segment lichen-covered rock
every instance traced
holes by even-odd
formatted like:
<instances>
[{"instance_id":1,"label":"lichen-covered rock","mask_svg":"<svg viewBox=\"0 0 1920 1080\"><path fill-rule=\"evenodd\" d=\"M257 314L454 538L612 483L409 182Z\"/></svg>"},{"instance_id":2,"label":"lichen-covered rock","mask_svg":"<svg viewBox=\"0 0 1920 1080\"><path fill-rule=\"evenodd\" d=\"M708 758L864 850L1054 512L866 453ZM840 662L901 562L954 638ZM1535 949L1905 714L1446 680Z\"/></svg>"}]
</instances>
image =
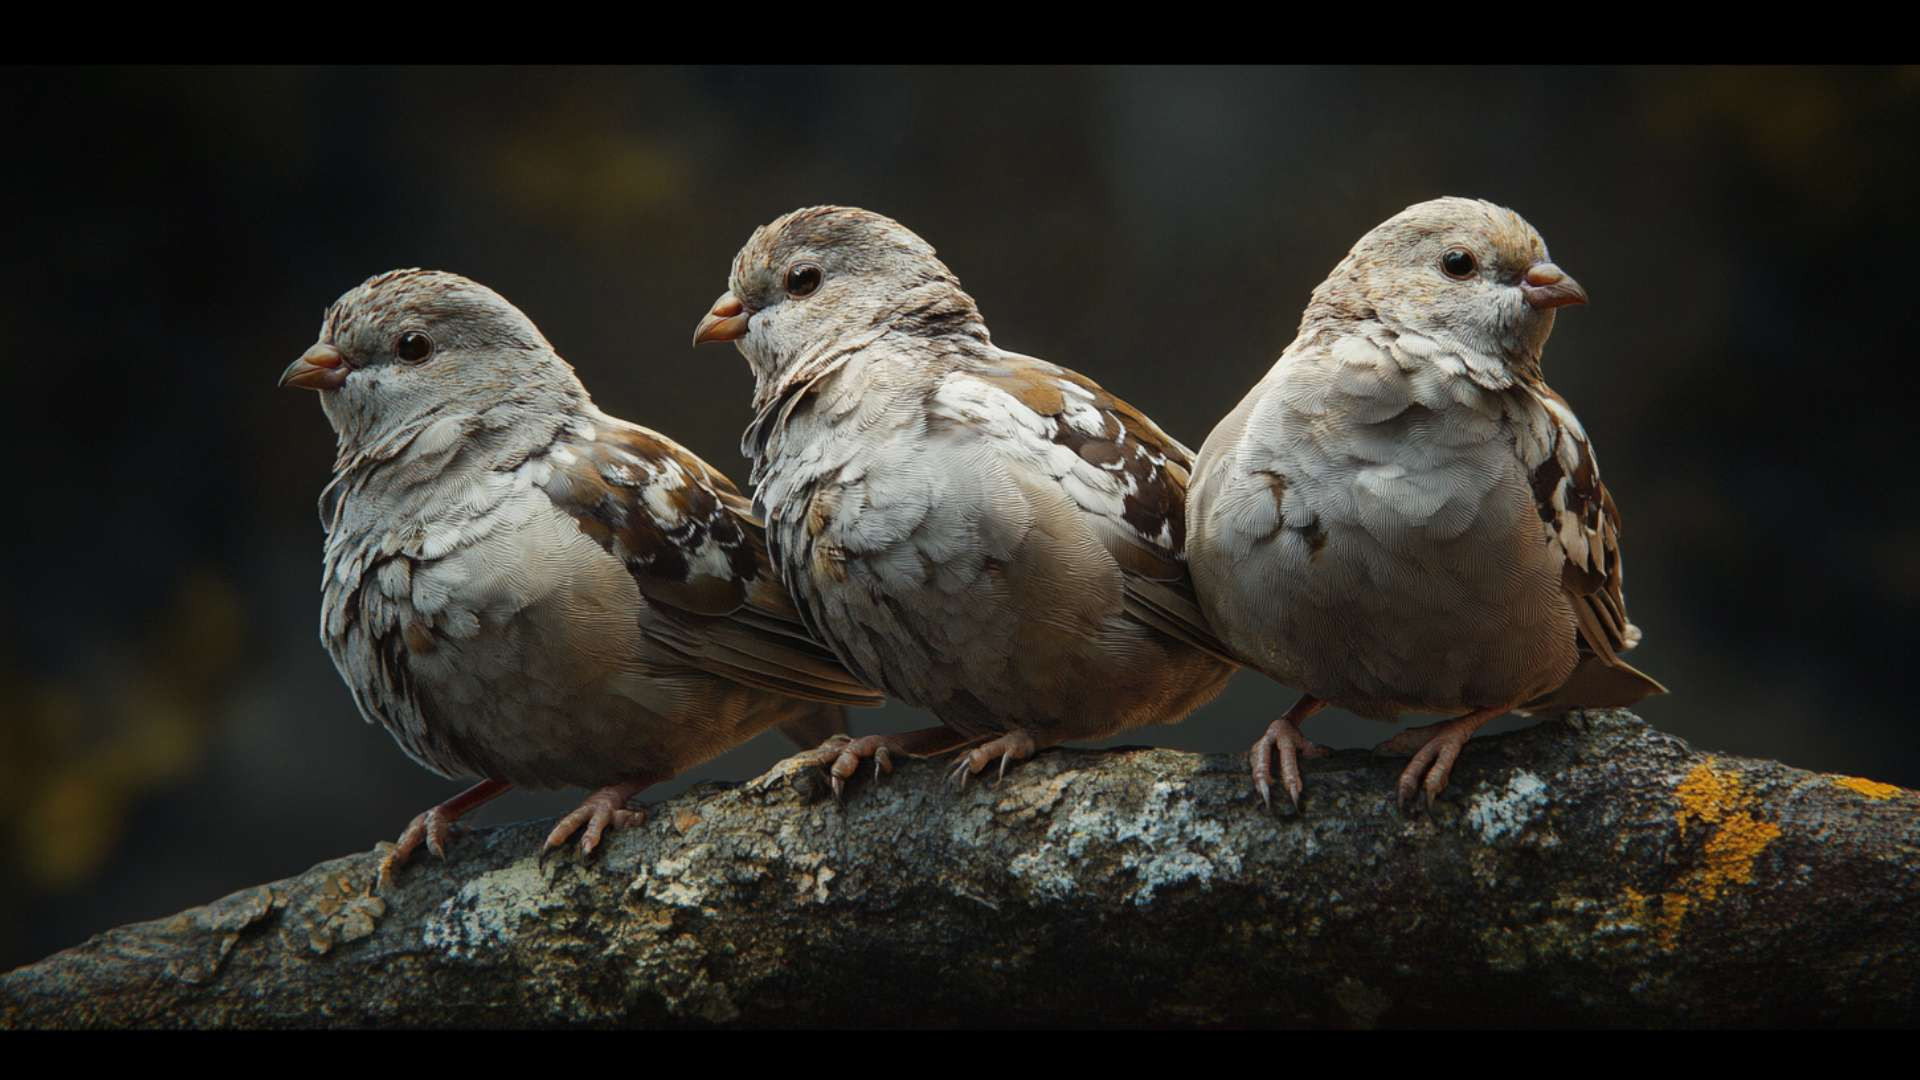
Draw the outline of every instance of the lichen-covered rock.
<instances>
[{"instance_id":1,"label":"lichen-covered rock","mask_svg":"<svg viewBox=\"0 0 1920 1080\"><path fill-rule=\"evenodd\" d=\"M1920 1020L1920 796L1889 785L1696 752L1623 712L1587 714L1473 742L1432 814L1404 818L1393 805L1394 761L1349 751L1307 764L1308 794L1298 817L1264 814L1240 758L1151 750L1045 752L994 787L944 788L939 763L909 762L879 784L863 777L843 805L822 799L816 775L774 773L742 786L705 785L655 808L646 826L616 833L595 862L534 859L545 825L530 822L465 836L445 863L416 861L387 894L371 893L378 853L346 857L172 918L118 929L0 979L0 1026L315 1026L1240 1024L1365 1026L1432 1023L1629 1025L1912 1024Z\"/></svg>"}]
</instances>

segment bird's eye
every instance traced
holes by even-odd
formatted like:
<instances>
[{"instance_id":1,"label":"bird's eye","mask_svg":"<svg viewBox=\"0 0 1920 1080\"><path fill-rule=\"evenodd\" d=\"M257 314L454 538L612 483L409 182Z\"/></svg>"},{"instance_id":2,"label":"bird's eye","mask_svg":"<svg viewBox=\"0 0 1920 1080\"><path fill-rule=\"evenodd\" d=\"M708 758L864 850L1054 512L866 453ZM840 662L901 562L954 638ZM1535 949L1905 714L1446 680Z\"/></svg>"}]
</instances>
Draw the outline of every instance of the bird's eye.
<instances>
[{"instance_id":1,"label":"bird's eye","mask_svg":"<svg viewBox=\"0 0 1920 1080\"><path fill-rule=\"evenodd\" d=\"M402 361L411 364L419 364L430 358L434 351L434 343L428 335L417 331L410 331L400 334L396 339L394 345L394 355Z\"/></svg>"},{"instance_id":2,"label":"bird's eye","mask_svg":"<svg viewBox=\"0 0 1920 1080\"><path fill-rule=\"evenodd\" d=\"M1450 276L1457 279L1465 279L1475 271L1475 262L1471 254L1463 248L1454 247L1446 251L1441 258L1442 269Z\"/></svg>"},{"instance_id":3,"label":"bird's eye","mask_svg":"<svg viewBox=\"0 0 1920 1080\"><path fill-rule=\"evenodd\" d=\"M818 266L810 263L798 263L790 268L786 276L785 290L790 297L800 298L809 295L819 287L822 279L822 272Z\"/></svg>"}]
</instances>

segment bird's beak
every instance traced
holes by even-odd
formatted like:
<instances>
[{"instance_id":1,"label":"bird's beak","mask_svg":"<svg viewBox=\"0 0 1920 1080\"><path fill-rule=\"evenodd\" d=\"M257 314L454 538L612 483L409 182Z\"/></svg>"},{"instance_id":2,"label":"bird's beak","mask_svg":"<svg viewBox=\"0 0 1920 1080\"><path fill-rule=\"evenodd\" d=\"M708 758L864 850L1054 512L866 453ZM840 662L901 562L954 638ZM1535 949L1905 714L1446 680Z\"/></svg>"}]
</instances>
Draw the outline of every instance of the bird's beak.
<instances>
[{"instance_id":1,"label":"bird's beak","mask_svg":"<svg viewBox=\"0 0 1920 1080\"><path fill-rule=\"evenodd\" d=\"M341 352L331 345L322 343L314 345L285 369L279 381L280 388L289 386L317 390L334 390L343 384L351 370Z\"/></svg>"},{"instance_id":2,"label":"bird's beak","mask_svg":"<svg viewBox=\"0 0 1920 1080\"><path fill-rule=\"evenodd\" d=\"M747 334L750 315L739 300L729 291L721 295L714 303L709 312L697 325L692 341L693 346L708 342L737 340Z\"/></svg>"},{"instance_id":3,"label":"bird's beak","mask_svg":"<svg viewBox=\"0 0 1920 1080\"><path fill-rule=\"evenodd\" d=\"M1524 277L1521 287L1526 303L1534 309L1545 310L1570 305L1584 304L1588 302L1587 293L1580 284L1552 263L1538 263L1529 268Z\"/></svg>"}]
</instances>

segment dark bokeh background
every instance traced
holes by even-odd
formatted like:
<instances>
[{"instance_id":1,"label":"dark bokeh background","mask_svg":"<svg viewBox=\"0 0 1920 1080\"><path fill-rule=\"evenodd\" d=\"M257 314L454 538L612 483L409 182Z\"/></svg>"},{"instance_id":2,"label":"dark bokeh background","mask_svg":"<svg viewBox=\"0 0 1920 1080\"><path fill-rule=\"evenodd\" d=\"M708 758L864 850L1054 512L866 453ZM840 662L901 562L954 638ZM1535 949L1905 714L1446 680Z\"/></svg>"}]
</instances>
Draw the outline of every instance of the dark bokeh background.
<instances>
[{"instance_id":1,"label":"dark bokeh background","mask_svg":"<svg viewBox=\"0 0 1920 1080\"><path fill-rule=\"evenodd\" d=\"M1444 193L1484 196L1522 211L1596 301L1561 318L1546 370L1587 423L1625 517L1631 606L1648 639L1634 660L1676 690L1640 710L1655 724L1707 747L1920 787L1920 732L1905 707L1920 586L1920 504L1912 496L1915 410L1901 374L1913 354L1920 71L1908 70L427 70L5 71L0 80L7 139L0 331L11 489L0 678L0 968L392 837L412 814L452 792L360 720L316 639L321 535L314 508L334 443L312 395L273 388L334 297L376 271L415 265L455 270L494 286L533 316L609 411L665 430L738 478L749 376L733 351L686 344L753 226L800 204L850 202L897 216L932 241L981 303L999 343L1086 371L1195 447L1288 341L1308 292L1363 231L1410 203ZM1135 732L1128 741L1240 751L1291 694L1250 673L1184 726ZM481 823L557 813L577 793L513 794L477 815ZM784 752L770 735L694 774L744 779ZM1316 738L1367 746L1391 730L1337 715L1313 724ZM855 722L905 727L915 714L892 706Z\"/></svg>"}]
</instances>

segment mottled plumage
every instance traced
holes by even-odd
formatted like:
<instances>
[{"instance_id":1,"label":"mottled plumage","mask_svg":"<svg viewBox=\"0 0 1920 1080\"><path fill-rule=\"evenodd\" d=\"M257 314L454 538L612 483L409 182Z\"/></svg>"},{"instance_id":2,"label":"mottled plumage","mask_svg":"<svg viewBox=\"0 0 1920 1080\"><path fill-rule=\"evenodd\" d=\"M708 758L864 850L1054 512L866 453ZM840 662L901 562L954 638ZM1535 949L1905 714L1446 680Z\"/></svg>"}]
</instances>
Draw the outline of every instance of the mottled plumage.
<instances>
[{"instance_id":1,"label":"mottled plumage","mask_svg":"<svg viewBox=\"0 0 1920 1080\"><path fill-rule=\"evenodd\" d=\"M1625 705L1663 688L1619 659L1640 637L1624 614L1618 516L1581 423L1541 376L1540 356L1558 306L1585 301L1585 293L1551 263L1539 235L1513 212L1478 200L1442 199L1414 206L1366 235L1315 292L1294 341L1267 375L1216 428L1202 447L1189 500L1189 557L1203 608L1215 631L1249 664L1309 696L1255 745L1255 780L1265 794L1268 758L1277 751L1289 795L1299 795L1296 752L1313 752L1297 724L1326 702L1388 721L1407 710L1458 714L1457 720L1407 733L1384 746L1418 751L1401 782L1403 801L1422 783L1429 799L1439 794L1460 744L1484 721L1509 710Z\"/></svg>"},{"instance_id":2,"label":"mottled plumage","mask_svg":"<svg viewBox=\"0 0 1920 1080\"><path fill-rule=\"evenodd\" d=\"M843 727L842 705L879 702L807 635L768 562L759 522L728 479L663 435L600 412L574 374L523 314L489 289L453 274L405 269L377 276L343 296L328 312L319 343L289 369L284 382L321 389L323 408L341 438L334 477L322 496L325 549L321 638L366 718L383 726L412 758L441 775L484 777L486 792L446 813L424 815L402 840L400 860L424 838L438 849L450 818L512 784L602 789L556 830L551 847L584 823L588 851L608 824L621 824L625 798L779 724L810 744Z\"/></svg>"},{"instance_id":3,"label":"mottled plumage","mask_svg":"<svg viewBox=\"0 0 1920 1080\"><path fill-rule=\"evenodd\" d=\"M818 207L793 212L756 231L734 261L730 287L695 338L736 340L757 376L756 415L744 438L775 559L808 625L856 674L899 699L929 708L953 732L909 741L860 740L835 766L843 778L859 756L886 748L991 740L961 760L962 776L1063 740L1099 737L1142 724L1175 722L1217 693L1233 669L1199 615L1182 558L1189 452L1137 411L1076 372L995 347L973 301L924 240L887 218L854 208Z\"/></svg>"}]
</instances>

